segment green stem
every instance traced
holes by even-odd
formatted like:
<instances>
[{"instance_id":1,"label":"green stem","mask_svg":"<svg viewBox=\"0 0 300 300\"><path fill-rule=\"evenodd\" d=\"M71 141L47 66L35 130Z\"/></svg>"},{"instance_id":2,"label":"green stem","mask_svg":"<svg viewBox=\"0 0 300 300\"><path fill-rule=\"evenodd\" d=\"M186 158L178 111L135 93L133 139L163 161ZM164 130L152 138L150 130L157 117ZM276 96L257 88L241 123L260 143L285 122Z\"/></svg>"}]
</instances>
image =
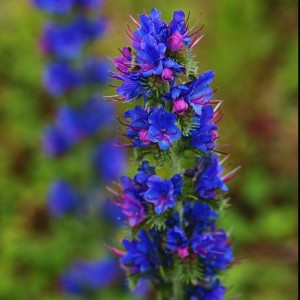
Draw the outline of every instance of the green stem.
<instances>
[{"instance_id":1,"label":"green stem","mask_svg":"<svg viewBox=\"0 0 300 300\"><path fill-rule=\"evenodd\" d=\"M173 288L174 300L183 300L182 289L182 287L180 279L177 277L176 276L173 282Z\"/></svg>"},{"instance_id":2,"label":"green stem","mask_svg":"<svg viewBox=\"0 0 300 300\"><path fill-rule=\"evenodd\" d=\"M161 285L159 286L160 290L159 288L158 300L174 300L174 298L172 296L172 287L170 283L166 283L163 285Z\"/></svg>"},{"instance_id":3,"label":"green stem","mask_svg":"<svg viewBox=\"0 0 300 300\"><path fill-rule=\"evenodd\" d=\"M174 150L172 150L171 153L172 167L173 165L174 170L176 170L176 172L180 174L181 172L181 158L179 157L178 156Z\"/></svg>"}]
</instances>

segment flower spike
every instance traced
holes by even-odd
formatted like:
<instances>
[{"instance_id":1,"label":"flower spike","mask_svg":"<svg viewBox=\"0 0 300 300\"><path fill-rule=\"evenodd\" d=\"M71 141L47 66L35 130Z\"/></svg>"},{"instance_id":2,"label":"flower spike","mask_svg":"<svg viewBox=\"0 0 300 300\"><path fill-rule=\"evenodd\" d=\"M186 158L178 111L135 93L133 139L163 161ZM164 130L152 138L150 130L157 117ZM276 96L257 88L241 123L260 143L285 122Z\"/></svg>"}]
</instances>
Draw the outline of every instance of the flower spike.
<instances>
[{"instance_id":1,"label":"flower spike","mask_svg":"<svg viewBox=\"0 0 300 300\"><path fill-rule=\"evenodd\" d=\"M164 21L158 9L152 9L150 14L141 14L138 21L130 15L130 18L137 27L133 32L128 25L125 32L131 39L131 44L123 48L120 55L113 60L117 71L111 75L122 84L116 88L119 101L136 103L123 113L126 121L120 121L125 135L134 149L137 163L141 165L133 179L124 175L121 179L121 187L113 190L116 205L120 206L125 216L128 231L123 240L124 255L120 259L120 264L127 275L127 280L134 284L136 279L149 279L163 299L216 300L224 300L226 290L219 278L219 273L229 268L234 263L232 240L224 229L217 227L217 221L223 208L228 205L228 197L224 197L228 191L227 182L236 175L238 168L224 175L226 169L223 165L230 156L216 149L228 145L215 143L219 137L217 125L224 115L220 108L223 101L212 99L217 89L212 88L214 71L210 70L199 74L191 51L204 36L199 34L203 28L195 29L199 20L189 30L188 23L190 12L186 18L184 11L175 11L170 22ZM164 175L168 171L164 168L166 164L170 166L172 171L177 170L176 174L167 178L159 176L158 172L162 169ZM181 161L187 163L194 166L182 170ZM181 82L182 76L186 76L186 83Z\"/></svg>"}]
</instances>

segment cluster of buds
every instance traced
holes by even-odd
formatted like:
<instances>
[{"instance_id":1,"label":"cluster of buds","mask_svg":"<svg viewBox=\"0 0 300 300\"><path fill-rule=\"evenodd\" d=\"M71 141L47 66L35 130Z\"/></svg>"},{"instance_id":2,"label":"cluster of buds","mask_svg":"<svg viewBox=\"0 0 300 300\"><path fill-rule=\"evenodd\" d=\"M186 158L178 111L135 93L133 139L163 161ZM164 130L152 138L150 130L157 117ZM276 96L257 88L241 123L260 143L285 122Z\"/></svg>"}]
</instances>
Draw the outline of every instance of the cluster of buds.
<instances>
[{"instance_id":1,"label":"cluster of buds","mask_svg":"<svg viewBox=\"0 0 300 300\"><path fill-rule=\"evenodd\" d=\"M128 27L127 34L131 40L131 46L122 48L120 56L112 59L117 70L109 74L114 78L123 82L116 89L117 95L113 96L111 101L138 102L135 107L126 111L121 122L125 128L125 135L130 141L129 146L135 149L138 161L143 160L134 178L121 177L121 185L117 183L109 189L114 195L116 205L120 207L127 223L128 233L123 240L123 247L109 247L120 259L120 263L133 285L141 278L149 280L163 299L218 300L224 299L226 289L221 283L219 274L234 263L232 242L225 230L218 228L216 222L225 203L228 189L226 182L235 175L236 170L225 174L226 168L222 166L228 156L217 150L218 128L216 124L222 117L220 106L222 101L213 99L214 91L210 86L214 77L214 71L207 71L202 74L197 74L197 65L192 54L192 48L201 40L200 29L194 32L189 27L184 12L176 10L170 23L166 23L158 10L153 9L149 15L145 14L140 15L140 22L131 17L137 28L134 32ZM167 156L173 168L178 167L177 173L169 179L158 176L157 172L165 165ZM181 168L186 152L194 166ZM187 77L187 82L183 82L183 76Z\"/></svg>"}]
</instances>

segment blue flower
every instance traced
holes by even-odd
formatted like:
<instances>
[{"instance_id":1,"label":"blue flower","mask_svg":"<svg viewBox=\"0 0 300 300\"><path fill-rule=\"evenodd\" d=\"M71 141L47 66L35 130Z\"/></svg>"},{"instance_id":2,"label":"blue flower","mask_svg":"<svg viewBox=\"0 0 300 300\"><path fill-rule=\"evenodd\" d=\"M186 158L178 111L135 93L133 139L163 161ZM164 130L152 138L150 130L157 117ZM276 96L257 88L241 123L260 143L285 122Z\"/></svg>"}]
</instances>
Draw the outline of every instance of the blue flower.
<instances>
[{"instance_id":1,"label":"blue flower","mask_svg":"<svg viewBox=\"0 0 300 300\"><path fill-rule=\"evenodd\" d=\"M61 58L69 58L73 59L79 56L81 53L85 42L80 31L79 32L71 22L71 24L63 25L54 23L50 23L45 27L43 35L40 42L42 50L49 55L53 55L57 56Z\"/></svg>"},{"instance_id":2,"label":"blue flower","mask_svg":"<svg viewBox=\"0 0 300 300\"><path fill-rule=\"evenodd\" d=\"M191 147L197 149L201 151L206 152L215 148L215 141L218 137L217 133L218 127L212 122L214 115L214 111L212 105L206 105L202 107L202 112L201 116L196 116L194 119L195 128L190 131L191 141Z\"/></svg>"},{"instance_id":3,"label":"blue flower","mask_svg":"<svg viewBox=\"0 0 300 300\"><path fill-rule=\"evenodd\" d=\"M130 198L139 200L141 203L145 203L143 196L145 192L148 188L147 184L149 177L150 176L143 172L139 172L134 178L134 180L126 176L122 176L121 179L122 186L123 190L122 196L124 197L128 197Z\"/></svg>"},{"instance_id":4,"label":"blue flower","mask_svg":"<svg viewBox=\"0 0 300 300\"><path fill-rule=\"evenodd\" d=\"M114 119L114 115L115 111L111 103L107 103L103 98L99 97L92 97L81 107L80 107L78 111L82 119L82 123L85 131L88 135L92 135L98 132L107 126L111 126Z\"/></svg>"},{"instance_id":5,"label":"blue flower","mask_svg":"<svg viewBox=\"0 0 300 300\"><path fill-rule=\"evenodd\" d=\"M191 90L188 86L183 84L179 84L179 85L172 87L169 92L162 95L162 99L165 101L179 100L180 98L187 99L188 96L191 91Z\"/></svg>"},{"instance_id":6,"label":"blue flower","mask_svg":"<svg viewBox=\"0 0 300 300\"><path fill-rule=\"evenodd\" d=\"M176 226L167 231L166 238L166 247L172 251L174 252L178 252L178 256L183 259L184 258L189 255L188 254L188 239L185 234L182 228Z\"/></svg>"},{"instance_id":7,"label":"blue flower","mask_svg":"<svg viewBox=\"0 0 300 300\"><path fill-rule=\"evenodd\" d=\"M133 37L133 41L132 43L135 50L139 51L141 48L141 43L145 36L147 35L151 35L155 39L157 43L161 43L166 44L167 36L168 32L167 24L163 21L161 19L161 14L157 9L153 8L150 14L150 15L141 14L140 17L140 24L138 29L134 31Z\"/></svg>"},{"instance_id":8,"label":"blue flower","mask_svg":"<svg viewBox=\"0 0 300 300\"><path fill-rule=\"evenodd\" d=\"M201 234L209 229L213 230L215 226L215 219L218 218L218 214L210 208L210 206L206 204L199 201L193 203L189 202L184 206L183 218L185 222L187 225L187 230L194 233Z\"/></svg>"},{"instance_id":9,"label":"blue flower","mask_svg":"<svg viewBox=\"0 0 300 300\"><path fill-rule=\"evenodd\" d=\"M151 176L156 173L155 172L152 174L147 173L143 171L141 171L137 173L134 177L134 181L138 184L143 185L141 186L146 186L150 176Z\"/></svg>"},{"instance_id":10,"label":"blue flower","mask_svg":"<svg viewBox=\"0 0 300 300\"><path fill-rule=\"evenodd\" d=\"M80 7L78 8L88 9L90 10L95 9L102 5L103 1L104 0L76 0L76 4Z\"/></svg>"},{"instance_id":11,"label":"blue flower","mask_svg":"<svg viewBox=\"0 0 300 300\"><path fill-rule=\"evenodd\" d=\"M189 300L223 300L225 295L226 289L225 287L221 285L220 280L216 279L217 280L211 280L208 282L204 282L196 286L192 286L187 288L186 293Z\"/></svg>"},{"instance_id":12,"label":"blue flower","mask_svg":"<svg viewBox=\"0 0 300 300\"><path fill-rule=\"evenodd\" d=\"M83 17L79 17L72 22L65 25L55 23L51 23L46 27L43 35L41 41L41 46L43 50L48 54L54 55L61 58L73 59L79 57L85 45L92 40L98 37L105 32L106 28L106 21L101 19L101 20L94 21L87 19Z\"/></svg>"},{"instance_id":13,"label":"blue flower","mask_svg":"<svg viewBox=\"0 0 300 300\"><path fill-rule=\"evenodd\" d=\"M63 106L60 106L57 112L57 118L56 123L59 128L63 131L68 138L70 140L74 142L72 143L76 143L83 139L87 136L87 133L84 124L84 119L81 114L80 110L77 110L70 106L66 105L61 105Z\"/></svg>"},{"instance_id":14,"label":"blue flower","mask_svg":"<svg viewBox=\"0 0 300 300\"><path fill-rule=\"evenodd\" d=\"M43 82L44 86L51 95L56 98L61 96L68 92L69 92L80 86L82 82L81 78L78 72L74 69L66 62L55 62L48 64L45 69L43 76Z\"/></svg>"},{"instance_id":15,"label":"blue flower","mask_svg":"<svg viewBox=\"0 0 300 300\"><path fill-rule=\"evenodd\" d=\"M129 74L129 69L131 68L132 64L132 55L131 48L127 47L123 47L122 51L121 49L120 51L122 55L122 56L115 57L115 58L113 59L114 65L118 70L119 71L124 74Z\"/></svg>"},{"instance_id":16,"label":"blue flower","mask_svg":"<svg viewBox=\"0 0 300 300\"><path fill-rule=\"evenodd\" d=\"M173 72L180 72L184 70L184 67L174 61L170 58L165 57L166 47L164 44L157 42L155 38L151 35L146 35L143 39L141 43L141 50L137 54L137 61L139 64L140 68L137 72L141 73L142 77L146 78L152 76L152 75L161 76L163 81L169 81L173 80Z\"/></svg>"},{"instance_id":17,"label":"blue flower","mask_svg":"<svg viewBox=\"0 0 300 300\"><path fill-rule=\"evenodd\" d=\"M178 212L177 211L174 215L168 218L167 218L166 222L166 226L170 229L176 226L179 227L180 227L180 217Z\"/></svg>"},{"instance_id":18,"label":"blue flower","mask_svg":"<svg viewBox=\"0 0 300 300\"><path fill-rule=\"evenodd\" d=\"M138 170L140 171L135 175L133 180L128 177L123 176L121 178L123 190L120 194L120 198L117 203L122 209L123 214L126 216L130 226L133 227L137 225L143 221L146 216L146 212L147 208L145 204L144 193L147 191L148 187L147 185L149 180L149 177L155 174L155 167L151 167L147 161L143 161L142 166Z\"/></svg>"},{"instance_id":19,"label":"blue flower","mask_svg":"<svg viewBox=\"0 0 300 300\"><path fill-rule=\"evenodd\" d=\"M123 214L121 206L115 204L115 202L110 200L106 200L101 202L100 212L101 218L103 218L105 222L107 222L109 227L110 226L114 228L117 227L125 226L126 216Z\"/></svg>"},{"instance_id":20,"label":"blue flower","mask_svg":"<svg viewBox=\"0 0 300 300\"><path fill-rule=\"evenodd\" d=\"M69 139L77 143L86 138L96 133L102 128L107 125L112 121L113 115L113 108L109 104L105 103L103 99L99 98L91 98L78 108L73 108L70 106L64 105L60 107L57 113L57 118L56 122L57 126L62 130Z\"/></svg>"},{"instance_id":21,"label":"blue flower","mask_svg":"<svg viewBox=\"0 0 300 300\"><path fill-rule=\"evenodd\" d=\"M104 84L108 82L109 81L109 77L108 73L110 65L106 60L102 59L98 59L90 57L83 62L83 65L82 70L84 83L88 85L89 84Z\"/></svg>"},{"instance_id":22,"label":"blue flower","mask_svg":"<svg viewBox=\"0 0 300 300\"><path fill-rule=\"evenodd\" d=\"M125 194L129 194L134 196L135 198L139 195L143 195L144 193L148 188L147 184L150 177L155 174L155 167L151 167L147 161L144 161L142 165L138 170L140 171L135 175L133 180L126 176L122 176L121 179L123 189ZM139 197L139 200L143 201L143 197Z\"/></svg>"},{"instance_id":23,"label":"blue flower","mask_svg":"<svg viewBox=\"0 0 300 300\"><path fill-rule=\"evenodd\" d=\"M74 21L74 29L80 32L83 41L86 43L90 42L102 36L106 33L108 24L106 19L102 18L96 19L97 20L87 18L85 17L78 17L78 19Z\"/></svg>"},{"instance_id":24,"label":"blue flower","mask_svg":"<svg viewBox=\"0 0 300 300\"><path fill-rule=\"evenodd\" d=\"M168 112L163 108L158 109L149 116L149 121L150 125L148 134L148 138L150 141L158 143L160 150L167 150L171 147L173 142L177 141L181 136L181 132L175 123L177 119L176 115Z\"/></svg>"},{"instance_id":25,"label":"blue flower","mask_svg":"<svg viewBox=\"0 0 300 300\"><path fill-rule=\"evenodd\" d=\"M145 211L144 207L141 202L137 199L129 195L125 194L122 199L122 201L121 205L123 214L126 216L128 222L131 227L135 227L145 219Z\"/></svg>"},{"instance_id":26,"label":"blue flower","mask_svg":"<svg viewBox=\"0 0 300 300\"><path fill-rule=\"evenodd\" d=\"M175 174L171 179L172 182L174 187L174 195L176 196L180 196L182 193L182 189L183 179L181 175L179 174Z\"/></svg>"},{"instance_id":27,"label":"blue flower","mask_svg":"<svg viewBox=\"0 0 300 300\"><path fill-rule=\"evenodd\" d=\"M74 296L87 296L91 293L98 291L110 285L116 281L120 275L120 270L117 263L114 259L109 258L106 258L93 261L78 261L73 264L62 276L60 280L62 289L66 294Z\"/></svg>"},{"instance_id":28,"label":"blue flower","mask_svg":"<svg viewBox=\"0 0 300 300\"><path fill-rule=\"evenodd\" d=\"M129 110L124 113L124 117L132 120L131 121L128 125L127 124L128 128L125 134L131 141L134 146L139 147L144 147L150 144L150 142L148 139L148 130L150 125L148 121L148 117L149 115L148 111L144 109L140 106L137 106L133 109Z\"/></svg>"},{"instance_id":29,"label":"blue flower","mask_svg":"<svg viewBox=\"0 0 300 300\"><path fill-rule=\"evenodd\" d=\"M132 42L133 46L136 51L141 51L141 44L143 40L146 35L150 35L158 42L172 47L168 47L174 52L177 51L182 47L178 47L175 51L172 45L174 45L174 38L181 36L182 44L181 46L185 45L190 47L191 37L189 34L188 28L185 19L185 15L183 11L175 11L172 20L168 26L161 18L161 14L158 10L154 8L148 16L144 14L140 15L140 24L138 24L136 20L133 19L136 25L140 27L133 32Z\"/></svg>"},{"instance_id":30,"label":"blue flower","mask_svg":"<svg viewBox=\"0 0 300 300\"><path fill-rule=\"evenodd\" d=\"M156 167L154 166L150 166L150 163L147 161L143 161L141 167L138 168L138 171L143 172L150 176L155 174Z\"/></svg>"},{"instance_id":31,"label":"blue flower","mask_svg":"<svg viewBox=\"0 0 300 300\"><path fill-rule=\"evenodd\" d=\"M218 155L213 154L209 154L209 155L197 158L197 164L199 171L196 180L196 192L202 197L207 199L214 198L218 189L225 191L229 191L227 187L222 180L221 176L223 168L219 163Z\"/></svg>"},{"instance_id":32,"label":"blue flower","mask_svg":"<svg viewBox=\"0 0 300 300\"><path fill-rule=\"evenodd\" d=\"M198 79L195 80L187 84L187 85L191 90L187 98L188 103L194 108L195 112L199 115L201 115L203 105L207 104L212 98L213 94L213 92L209 85L213 80L214 76L214 72L212 71L207 71L199 75Z\"/></svg>"},{"instance_id":33,"label":"blue flower","mask_svg":"<svg viewBox=\"0 0 300 300\"><path fill-rule=\"evenodd\" d=\"M183 11L174 11L173 18L169 25L169 32L168 45L172 52L175 52L181 49L183 45L187 45L191 42L191 38L188 34L188 28L185 19L185 15Z\"/></svg>"},{"instance_id":34,"label":"blue flower","mask_svg":"<svg viewBox=\"0 0 300 300\"><path fill-rule=\"evenodd\" d=\"M138 52L137 59L139 63L143 77L148 77L152 75L161 75L163 70L163 60L165 57L166 46L162 43L158 44L154 37L150 35L146 35L143 39L141 43L141 50Z\"/></svg>"},{"instance_id":35,"label":"blue flower","mask_svg":"<svg viewBox=\"0 0 300 300\"><path fill-rule=\"evenodd\" d=\"M185 21L185 13L182 11L178 10L174 12L173 17L169 25L170 31L170 35L172 35L176 32L178 32L182 34L183 35L185 34L188 28L187 29L187 25Z\"/></svg>"},{"instance_id":36,"label":"blue flower","mask_svg":"<svg viewBox=\"0 0 300 300\"><path fill-rule=\"evenodd\" d=\"M61 217L67 214L73 213L77 213L80 207L80 198L72 187L65 181L61 180L58 180L53 182L49 190L47 204L51 215L55 217Z\"/></svg>"},{"instance_id":37,"label":"blue flower","mask_svg":"<svg viewBox=\"0 0 300 300\"><path fill-rule=\"evenodd\" d=\"M148 181L151 176L156 174L156 167L154 166L150 166L150 163L147 161L143 161L141 166L138 169L139 172L134 176L134 181L138 184L144 187L146 187Z\"/></svg>"},{"instance_id":38,"label":"blue flower","mask_svg":"<svg viewBox=\"0 0 300 300\"><path fill-rule=\"evenodd\" d=\"M175 72L183 72L185 69L185 67L179 64L172 59L170 58L165 58L163 63L164 67L172 70Z\"/></svg>"},{"instance_id":39,"label":"blue flower","mask_svg":"<svg viewBox=\"0 0 300 300\"><path fill-rule=\"evenodd\" d=\"M123 174L126 168L126 157L124 149L118 146L118 141L114 139L110 140L107 140L103 142L96 147L93 152L93 165L97 172L99 177L105 182L109 182L117 179L122 174Z\"/></svg>"},{"instance_id":40,"label":"blue flower","mask_svg":"<svg viewBox=\"0 0 300 300\"><path fill-rule=\"evenodd\" d=\"M158 268L160 266L161 262L155 242L150 237L145 230L141 230L138 235L138 240L134 240L130 241L125 239L123 240L123 244L126 250L125 254L120 260L121 264L125 265L129 269L133 275L138 274L150 272L154 269Z\"/></svg>"},{"instance_id":41,"label":"blue flower","mask_svg":"<svg viewBox=\"0 0 300 300\"><path fill-rule=\"evenodd\" d=\"M100 98L91 98L79 108L73 108L67 105L64 105L58 108L55 124L49 127L45 130L42 143L44 151L49 154L55 156L61 155L68 151L73 146L91 135L93 135L112 122L113 114L113 107ZM116 151L111 153L116 155Z\"/></svg>"},{"instance_id":42,"label":"blue flower","mask_svg":"<svg viewBox=\"0 0 300 300\"><path fill-rule=\"evenodd\" d=\"M193 252L203 258L204 269L206 274L209 275L215 274L218 270L225 270L228 266L233 260L233 248L228 242L227 235L224 230L220 230L212 232L208 232L202 235L195 235L191 240L191 245Z\"/></svg>"},{"instance_id":43,"label":"blue flower","mask_svg":"<svg viewBox=\"0 0 300 300\"><path fill-rule=\"evenodd\" d=\"M48 154L53 156L57 156L65 154L74 144L74 141L71 139L69 137L65 132L58 127L56 126L50 126L45 129L42 140L42 143L43 151Z\"/></svg>"},{"instance_id":44,"label":"blue flower","mask_svg":"<svg viewBox=\"0 0 300 300\"><path fill-rule=\"evenodd\" d=\"M213 95L213 92L209 85L213 81L214 75L214 71L208 71L200 74L198 78L184 85L183 84L170 88L170 92L163 94L163 101L171 101L178 100L182 98L195 110L196 114L201 115L203 106L209 103Z\"/></svg>"},{"instance_id":45,"label":"blue flower","mask_svg":"<svg viewBox=\"0 0 300 300\"><path fill-rule=\"evenodd\" d=\"M76 0L63 0L65 1L59 0L32 0L34 5L39 9L49 13L59 14L63 15L64 14L68 14L71 10Z\"/></svg>"},{"instance_id":46,"label":"blue flower","mask_svg":"<svg viewBox=\"0 0 300 300\"><path fill-rule=\"evenodd\" d=\"M78 8L89 9L94 9L98 7L98 6L102 4L102 0L32 0L33 4L39 9L46 12L60 15L64 15L70 13L73 8L77 6Z\"/></svg>"},{"instance_id":47,"label":"blue flower","mask_svg":"<svg viewBox=\"0 0 300 300\"><path fill-rule=\"evenodd\" d=\"M119 179L121 180L121 184L123 189L124 195L129 195L133 198L138 198L140 201L143 198L138 196L146 191L147 187L144 188L136 182L127 176L123 176Z\"/></svg>"},{"instance_id":48,"label":"blue flower","mask_svg":"<svg viewBox=\"0 0 300 300\"><path fill-rule=\"evenodd\" d=\"M165 179L161 179L161 178L155 175L154 175L149 178L148 184L147 182L148 188L144 195L144 199L148 202L154 204L154 209L156 214L160 214L165 212L168 208L171 208L175 206L176 202L173 183L170 181Z\"/></svg>"},{"instance_id":49,"label":"blue flower","mask_svg":"<svg viewBox=\"0 0 300 300\"><path fill-rule=\"evenodd\" d=\"M125 75L124 74L120 75L111 74L111 76L119 80L123 81L122 85L117 88L116 90L118 94L121 97L118 99L126 101L124 102L128 102L136 98L142 97L149 96L149 92L147 91L146 90L143 84L140 74L134 74L129 76Z\"/></svg>"}]
</instances>

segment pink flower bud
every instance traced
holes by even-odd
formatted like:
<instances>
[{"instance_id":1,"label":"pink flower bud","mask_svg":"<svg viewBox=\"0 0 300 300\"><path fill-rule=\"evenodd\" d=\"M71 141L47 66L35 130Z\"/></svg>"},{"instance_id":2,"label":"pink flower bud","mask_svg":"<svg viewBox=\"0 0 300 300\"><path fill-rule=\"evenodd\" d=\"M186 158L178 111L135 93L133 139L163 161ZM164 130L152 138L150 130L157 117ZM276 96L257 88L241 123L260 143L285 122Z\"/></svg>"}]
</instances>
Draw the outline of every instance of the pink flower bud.
<instances>
[{"instance_id":1,"label":"pink flower bud","mask_svg":"<svg viewBox=\"0 0 300 300\"><path fill-rule=\"evenodd\" d=\"M141 130L139 133L141 141L144 143L150 143L150 141L148 139L148 130Z\"/></svg>"},{"instance_id":2,"label":"pink flower bud","mask_svg":"<svg viewBox=\"0 0 300 300\"><path fill-rule=\"evenodd\" d=\"M162 74L162 79L164 82L168 82L174 79L173 72L170 68L164 68Z\"/></svg>"},{"instance_id":3,"label":"pink flower bud","mask_svg":"<svg viewBox=\"0 0 300 300\"><path fill-rule=\"evenodd\" d=\"M169 49L173 52L175 52L179 50L183 47L183 37L179 32L175 32L172 36L168 38L167 44Z\"/></svg>"},{"instance_id":4,"label":"pink flower bud","mask_svg":"<svg viewBox=\"0 0 300 300\"><path fill-rule=\"evenodd\" d=\"M178 256L181 258L179 259L183 259L189 255L188 251L188 247L182 247L184 248L179 248L178 251Z\"/></svg>"},{"instance_id":5,"label":"pink flower bud","mask_svg":"<svg viewBox=\"0 0 300 300\"><path fill-rule=\"evenodd\" d=\"M179 115L183 115L184 112L188 109L188 105L184 100L184 98L180 98L173 101L173 108L174 112L175 112Z\"/></svg>"}]
</instances>

